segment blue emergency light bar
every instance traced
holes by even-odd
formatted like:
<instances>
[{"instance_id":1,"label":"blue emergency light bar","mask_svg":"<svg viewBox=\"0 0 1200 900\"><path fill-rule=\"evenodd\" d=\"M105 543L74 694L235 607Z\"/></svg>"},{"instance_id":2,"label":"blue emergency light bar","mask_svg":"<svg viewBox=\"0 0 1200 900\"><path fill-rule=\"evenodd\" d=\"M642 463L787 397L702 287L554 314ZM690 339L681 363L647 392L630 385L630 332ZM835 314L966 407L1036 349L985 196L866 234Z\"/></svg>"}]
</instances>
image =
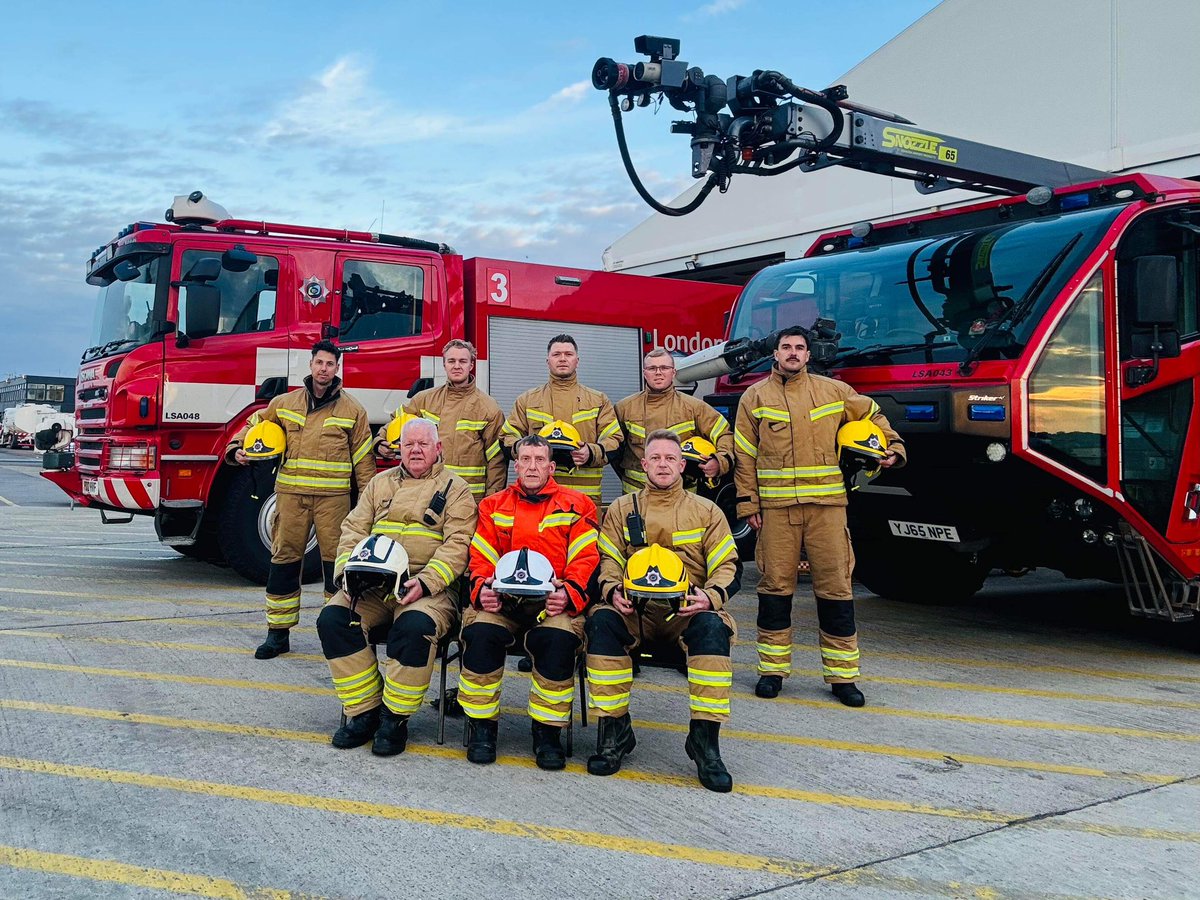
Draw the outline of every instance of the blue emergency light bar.
<instances>
[{"instance_id":1,"label":"blue emergency light bar","mask_svg":"<svg viewBox=\"0 0 1200 900\"><path fill-rule=\"evenodd\" d=\"M929 421L936 421L938 417L936 404L931 403L929 404L905 404L905 420L914 422Z\"/></svg>"},{"instance_id":2,"label":"blue emergency light bar","mask_svg":"<svg viewBox=\"0 0 1200 900\"><path fill-rule=\"evenodd\" d=\"M968 419L972 421L993 421L1000 422L1005 421L1006 415L1006 410L1004 404L969 404L968 409Z\"/></svg>"}]
</instances>

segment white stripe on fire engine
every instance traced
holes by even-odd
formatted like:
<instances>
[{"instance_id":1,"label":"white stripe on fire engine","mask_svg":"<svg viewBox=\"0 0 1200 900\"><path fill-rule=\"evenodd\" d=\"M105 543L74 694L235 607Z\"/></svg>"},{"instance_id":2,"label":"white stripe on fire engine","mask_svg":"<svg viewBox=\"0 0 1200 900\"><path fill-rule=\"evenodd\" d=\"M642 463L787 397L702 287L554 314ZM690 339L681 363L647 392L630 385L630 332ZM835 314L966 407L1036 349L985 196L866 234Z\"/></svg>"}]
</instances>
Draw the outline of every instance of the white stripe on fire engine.
<instances>
[{"instance_id":1,"label":"white stripe on fire engine","mask_svg":"<svg viewBox=\"0 0 1200 900\"><path fill-rule=\"evenodd\" d=\"M155 509L158 505L160 483L158 479L130 479L134 484L133 490L125 478L100 478L99 489L102 500L110 505L121 508L134 510L145 509Z\"/></svg>"},{"instance_id":2,"label":"white stripe on fire engine","mask_svg":"<svg viewBox=\"0 0 1200 900\"><path fill-rule=\"evenodd\" d=\"M172 422L191 423L228 423L254 401L254 386L247 384L235 384L183 382L171 380L163 383L163 422L169 426Z\"/></svg>"},{"instance_id":3,"label":"white stripe on fire engine","mask_svg":"<svg viewBox=\"0 0 1200 900\"><path fill-rule=\"evenodd\" d=\"M303 379L310 374L309 363L311 352L305 349L296 349L265 347L258 347L256 353L255 385L260 385L269 378L287 377L289 386L303 384Z\"/></svg>"}]
</instances>

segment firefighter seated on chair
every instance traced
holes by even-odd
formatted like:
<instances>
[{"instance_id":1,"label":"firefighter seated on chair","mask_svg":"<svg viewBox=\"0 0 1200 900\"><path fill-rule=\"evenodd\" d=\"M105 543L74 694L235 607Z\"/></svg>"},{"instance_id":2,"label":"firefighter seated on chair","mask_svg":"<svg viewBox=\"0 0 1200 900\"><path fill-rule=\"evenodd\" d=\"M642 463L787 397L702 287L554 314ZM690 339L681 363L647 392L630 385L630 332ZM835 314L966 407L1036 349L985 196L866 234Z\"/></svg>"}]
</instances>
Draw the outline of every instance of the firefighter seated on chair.
<instances>
[{"instance_id":1,"label":"firefighter seated on chair","mask_svg":"<svg viewBox=\"0 0 1200 900\"><path fill-rule=\"evenodd\" d=\"M729 718L732 671L730 649L736 626L725 606L736 589L736 548L726 519L714 503L686 491L681 480L685 465L679 436L665 429L649 433L641 465L647 476L647 487L616 499L606 513L598 541L601 555L599 578L601 604L590 609L587 622L587 675L591 705L599 717L597 752L588 760L588 771L595 775L613 775L636 743L628 710L633 678L630 650L645 641L678 642L686 651L691 721L684 751L696 763L699 780L709 791L732 791L732 780L719 754L719 726Z\"/></svg>"},{"instance_id":2,"label":"firefighter seated on chair","mask_svg":"<svg viewBox=\"0 0 1200 900\"><path fill-rule=\"evenodd\" d=\"M407 742L408 718L420 708L431 679L438 642L456 627L458 618L458 578L464 573L477 513L469 485L441 465L437 425L419 417L406 423L401 438L400 465L376 476L366 487L342 528L334 576L341 588L317 617L318 634L347 720L332 736L333 746L345 749L359 746L373 739L372 753L386 757L403 752ZM347 576L353 562L368 564L386 545L361 546L372 535L386 536L404 548L407 574L399 583L360 591L361 580ZM375 625L389 625L383 676L367 636Z\"/></svg>"},{"instance_id":3,"label":"firefighter seated on chair","mask_svg":"<svg viewBox=\"0 0 1200 900\"><path fill-rule=\"evenodd\" d=\"M551 446L545 438L536 435L520 438L513 447L517 482L482 501L470 553L471 604L463 613L463 661L458 700L468 717L468 760L482 764L496 761L500 693L507 651L521 636L532 659L528 708L532 720L533 752L540 769L564 769L566 758L560 739L561 729L570 723L575 690L574 674L584 632L583 614L598 562L596 508L588 495L556 484Z\"/></svg>"}]
</instances>

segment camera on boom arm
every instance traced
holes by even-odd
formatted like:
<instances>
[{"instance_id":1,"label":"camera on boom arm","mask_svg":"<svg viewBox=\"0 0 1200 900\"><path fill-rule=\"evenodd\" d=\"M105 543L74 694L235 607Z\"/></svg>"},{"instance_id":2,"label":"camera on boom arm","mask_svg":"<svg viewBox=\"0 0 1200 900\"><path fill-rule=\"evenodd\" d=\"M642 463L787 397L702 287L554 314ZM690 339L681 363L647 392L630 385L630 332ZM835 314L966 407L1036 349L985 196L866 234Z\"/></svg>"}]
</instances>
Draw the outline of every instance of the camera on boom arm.
<instances>
[{"instance_id":1,"label":"camera on boom arm","mask_svg":"<svg viewBox=\"0 0 1200 900\"><path fill-rule=\"evenodd\" d=\"M648 62L621 63L605 56L597 60L592 71L592 82L595 89L608 91L622 157L635 187L652 208L670 215L682 214L655 202L644 189L633 170L628 155L620 113L651 104L654 95L662 95L674 109L694 115L694 120L672 122L671 133L691 135L693 177L700 178L711 170L713 176L703 195L714 187L727 188L729 172L739 159L729 152L725 133L733 117L723 112L728 99L727 84L717 76L706 76L702 70L677 59L681 44L678 39L642 35L635 39L635 51L650 58Z\"/></svg>"},{"instance_id":2,"label":"camera on boom arm","mask_svg":"<svg viewBox=\"0 0 1200 900\"><path fill-rule=\"evenodd\" d=\"M593 87L608 92L620 154L629 178L642 199L655 211L670 216L686 215L699 207L715 187L725 193L734 174L775 175L805 163L821 165L821 156L839 140L845 123L838 103L845 99L845 89L840 86L819 92L801 88L780 72L757 70L749 76L735 76L726 81L679 60L680 40L644 35L635 39L635 51L650 57L650 62L620 63L608 57L599 58L592 69ZM638 176L628 153L621 114L650 104L655 95L664 97L675 109L693 116L692 120L672 122L671 132L691 135L693 178L709 177L699 192L683 207L669 207L653 199Z\"/></svg>"}]
</instances>

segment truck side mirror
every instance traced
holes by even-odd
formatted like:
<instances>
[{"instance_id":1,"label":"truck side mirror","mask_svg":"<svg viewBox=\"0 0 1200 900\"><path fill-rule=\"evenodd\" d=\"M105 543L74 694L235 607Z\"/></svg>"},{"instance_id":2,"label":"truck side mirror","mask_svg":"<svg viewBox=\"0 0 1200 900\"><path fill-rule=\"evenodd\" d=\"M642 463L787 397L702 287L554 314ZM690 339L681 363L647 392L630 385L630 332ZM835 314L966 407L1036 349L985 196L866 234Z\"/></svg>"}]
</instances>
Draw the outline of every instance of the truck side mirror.
<instances>
[{"instance_id":1,"label":"truck side mirror","mask_svg":"<svg viewBox=\"0 0 1200 900\"><path fill-rule=\"evenodd\" d=\"M1144 332L1131 334L1131 347L1134 357L1151 358L1151 365L1132 365L1126 371L1126 384L1131 387L1143 386L1157 378L1160 359L1178 357L1180 353L1180 340L1176 326L1179 295L1179 267L1175 257L1164 255L1138 256L1134 261L1134 327Z\"/></svg>"},{"instance_id":2,"label":"truck side mirror","mask_svg":"<svg viewBox=\"0 0 1200 900\"><path fill-rule=\"evenodd\" d=\"M190 286L196 283L205 283L219 279L222 269L222 262L220 258L214 257L203 257L194 263L184 277L183 281L176 284L186 284Z\"/></svg>"},{"instance_id":3,"label":"truck side mirror","mask_svg":"<svg viewBox=\"0 0 1200 900\"><path fill-rule=\"evenodd\" d=\"M220 289L215 285L200 283L190 283L185 285L186 291L186 317L185 321L186 335L180 336L192 339L200 339L216 335L219 330L221 303ZM185 341L179 346L187 346Z\"/></svg>"},{"instance_id":4,"label":"truck side mirror","mask_svg":"<svg viewBox=\"0 0 1200 900\"><path fill-rule=\"evenodd\" d=\"M140 276L140 271L138 267L128 260L122 260L115 265L113 269L113 273L117 280L123 282L128 282L136 280Z\"/></svg>"},{"instance_id":5,"label":"truck side mirror","mask_svg":"<svg viewBox=\"0 0 1200 900\"><path fill-rule=\"evenodd\" d=\"M252 252L245 249L244 245L238 244L226 250L221 256L221 265L225 270L233 272L244 272L258 262L258 256Z\"/></svg>"},{"instance_id":6,"label":"truck side mirror","mask_svg":"<svg viewBox=\"0 0 1200 900\"><path fill-rule=\"evenodd\" d=\"M1135 308L1135 324L1144 327L1169 327L1175 325L1178 307L1178 262L1172 255L1139 256L1134 260Z\"/></svg>"}]
</instances>

